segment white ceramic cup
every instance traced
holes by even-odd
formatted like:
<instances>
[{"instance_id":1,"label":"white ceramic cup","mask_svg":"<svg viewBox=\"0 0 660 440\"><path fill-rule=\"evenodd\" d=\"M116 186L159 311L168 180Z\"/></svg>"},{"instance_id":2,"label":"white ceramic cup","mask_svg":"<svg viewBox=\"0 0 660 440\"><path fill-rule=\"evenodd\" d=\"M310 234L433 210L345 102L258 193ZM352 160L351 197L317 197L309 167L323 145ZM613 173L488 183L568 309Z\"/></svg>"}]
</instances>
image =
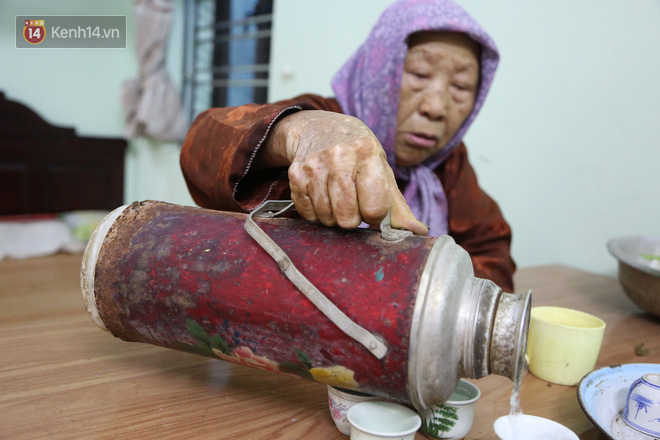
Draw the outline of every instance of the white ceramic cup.
<instances>
[{"instance_id":1,"label":"white ceramic cup","mask_svg":"<svg viewBox=\"0 0 660 440\"><path fill-rule=\"evenodd\" d=\"M641 432L651 436L660 436L660 374L645 374L631 384L622 415L624 422Z\"/></svg>"},{"instance_id":2,"label":"white ceramic cup","mask_svg":"<svg viewBox=\"0 0 660 440\"><path fill-rule=\"evenodd\" d=\"M351 426L347 418L348 410L357 403L376 400L385 400L379 397L346 389L327 385L328 395L329 410L336 426L339 431L346 435L350 435L351 430Z\"/></svg>"},{"instance_id":3,"label":"white ceramic cup","mask_svg":"<svg viewBox=\"0 0 660 440\"><path fill-rule=\"evenodd\" d=\"M414 411L404 406L390 402L376 401L358 403L350 408L347 416L351 426L350 440L413 440L417 431L421 424L421 420L418 414Z\"/></svg>"},{"instance_id":4,"label":"white ceramic cup","mask_svg":"<svg viewBox=\"0 0 660 440\"><path fill-rule=\"evenodd\" d=\"M469 432L473 424L475 405L480 396L480 391L477 386L461 378L458 385L452 394L449 400L442 404L432 406L424 410L420 414L422 421L422 432L428 437L434 439L449 439L454 440L463 439Z\"/></svg>"}]
</instances>

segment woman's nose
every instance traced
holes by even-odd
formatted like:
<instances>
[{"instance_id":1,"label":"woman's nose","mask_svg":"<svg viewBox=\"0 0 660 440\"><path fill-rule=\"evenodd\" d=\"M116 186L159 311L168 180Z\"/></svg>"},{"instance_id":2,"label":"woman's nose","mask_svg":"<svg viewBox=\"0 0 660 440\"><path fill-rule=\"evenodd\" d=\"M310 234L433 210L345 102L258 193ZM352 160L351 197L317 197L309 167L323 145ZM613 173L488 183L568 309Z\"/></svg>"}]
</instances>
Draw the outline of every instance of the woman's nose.
<instances>
[{"instance_id":1,"label":"woman's nose","mask_svg":"<svg viewBox=\"0 0 660 440\"><path fill-rule=\"evenodd\" d=\"M442 84L433 84L426 88L423 93L419 108L420 114L431 120L441 120L445 118L449 103L449 89Z\"/></svg>"}]
</instances>

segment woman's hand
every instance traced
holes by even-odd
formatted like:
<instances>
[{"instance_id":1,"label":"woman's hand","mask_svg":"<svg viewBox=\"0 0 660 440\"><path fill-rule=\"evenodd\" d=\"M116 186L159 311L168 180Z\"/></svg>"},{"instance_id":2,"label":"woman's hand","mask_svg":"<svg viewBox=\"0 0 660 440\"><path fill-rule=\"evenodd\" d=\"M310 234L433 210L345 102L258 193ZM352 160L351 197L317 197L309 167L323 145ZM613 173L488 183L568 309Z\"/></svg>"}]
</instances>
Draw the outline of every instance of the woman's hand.
<instances>
[{"instance_id":1,"label":"woman's hand","mask_svg":"<svg viewBox=\"0 0 660 440\"><path fill-rule=\"evenodd\" d=\"M390 210L392 227L408 229L419 235L426 235L429 229L416 219L397 186L393 172L387 162L385 153L378 140L367 126L356 118L338 113L317 110L297 112L284 118L276 124L263 151L258 154L259 167L289 165L288 173L292 199L298 212L309 221L319 221L328 226L338 225L343 228L355 228L363 221L369 224L379 224Z\"/></svg>"}]
</instances>

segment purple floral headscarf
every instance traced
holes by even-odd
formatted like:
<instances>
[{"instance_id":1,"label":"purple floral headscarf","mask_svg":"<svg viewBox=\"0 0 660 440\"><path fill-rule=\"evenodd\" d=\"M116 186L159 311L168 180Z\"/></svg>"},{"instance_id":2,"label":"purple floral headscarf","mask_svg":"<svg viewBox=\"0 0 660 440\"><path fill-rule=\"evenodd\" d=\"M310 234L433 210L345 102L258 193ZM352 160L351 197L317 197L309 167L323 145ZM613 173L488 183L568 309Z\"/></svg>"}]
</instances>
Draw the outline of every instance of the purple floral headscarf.
<instances>
[{"instance_id":1,"label":"purple floral headscarf","mask_svg":"<svg viewBox=\"0 0 660 440\"><path fill-rule=\"evenodd\" d=\"M498 50L493 40L467 12L451 0L400 0L395 2L384 11L370 33L366 41L352 56L333 78L332 86L339 103L346 114L359 118L372 130L386 151L388 162L393 169L397 178L408 182L404 196L416 217L430 227L430 235L436 236L448 233L448 215L447 200L441 183L433 172L461 142L462 138L481 108L492 82L499 59ZM404 60L407 50L407 37L413 33L426 30L452 31L466 34L481 45L480 82L473 110L453 137L444 148L415 167L401 167L395 165L394 144L401 78Z\"/></svg>"}]
</instances>

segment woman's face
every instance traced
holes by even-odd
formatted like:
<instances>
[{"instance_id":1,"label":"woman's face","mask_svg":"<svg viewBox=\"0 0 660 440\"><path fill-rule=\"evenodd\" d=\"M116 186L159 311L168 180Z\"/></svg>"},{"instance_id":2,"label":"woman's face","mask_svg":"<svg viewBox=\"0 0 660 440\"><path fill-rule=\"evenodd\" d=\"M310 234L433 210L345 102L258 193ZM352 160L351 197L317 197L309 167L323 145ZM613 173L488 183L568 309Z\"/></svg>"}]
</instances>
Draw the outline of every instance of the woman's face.
<instances>
[{"instance_id":1,"label":"woman's face","mask_svg":"<svg viewBox=\"0 0 660 440\"><path fill-rule=\"evenodd\" d=\"M453 136L473 109L479 81L479 45L464 34L448 32L420 32L410 36L402 74L395 142L395 154L397 166L415 166L443 148Z\"/></svg>"}]
</instances>

